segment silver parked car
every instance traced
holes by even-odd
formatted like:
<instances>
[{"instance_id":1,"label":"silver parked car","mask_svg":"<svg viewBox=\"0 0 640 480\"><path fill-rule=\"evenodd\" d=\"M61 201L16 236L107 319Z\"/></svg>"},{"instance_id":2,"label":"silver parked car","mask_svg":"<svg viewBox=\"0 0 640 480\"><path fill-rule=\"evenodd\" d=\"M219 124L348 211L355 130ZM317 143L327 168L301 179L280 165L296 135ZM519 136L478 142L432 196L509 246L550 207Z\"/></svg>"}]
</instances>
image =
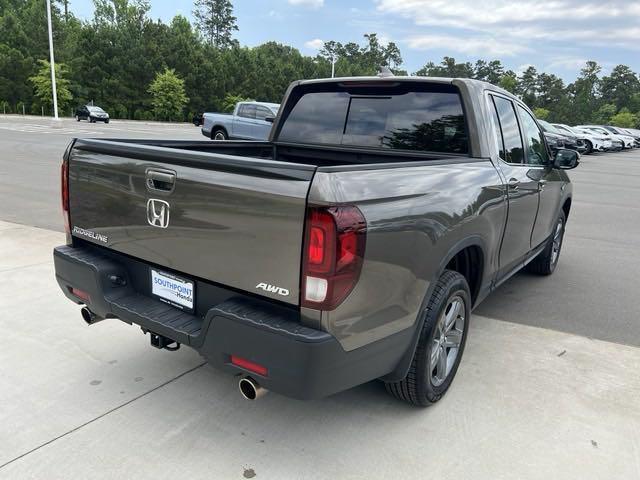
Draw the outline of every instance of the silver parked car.
<instances>
[{"instance_id":1,"label":"silver parked car","mask_svg":"<svg viewBox=\"0 0 640 480\"><path fill-rule=\"evenodd\" d=\"M204 113L203 118L203 122L201 131L203 135L214 140L240 139L245 140L267 140L280 105L278 104L263 102L238 102L232 114L218 113Z\"/></svg>"}]
</instances>

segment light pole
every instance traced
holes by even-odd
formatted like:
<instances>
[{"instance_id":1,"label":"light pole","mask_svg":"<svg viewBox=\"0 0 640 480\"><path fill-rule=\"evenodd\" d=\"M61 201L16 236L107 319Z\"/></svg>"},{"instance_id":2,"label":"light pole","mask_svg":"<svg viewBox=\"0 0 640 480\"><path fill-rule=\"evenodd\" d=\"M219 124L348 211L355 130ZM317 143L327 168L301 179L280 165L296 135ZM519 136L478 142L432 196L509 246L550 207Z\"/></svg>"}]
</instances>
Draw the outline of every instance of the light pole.
<instances>
[{"instance_id":1,"label":"light pole","mask_svg":"<svg viewBox=\"0 0 640 480\"><path fill-rule=\"evenodd\" d=\"M53 99L54 115L54 119L59 120L58 114L57 95L56 83L55 74L55 67L53 45L52 31L51 10L50 0L46 0L47 11L48 29L49 46L50 54L50 65L51 69L52 91Z\"/></svg>"},{"instance_id":2,"label":"light pole","mask_svg":"<svg viewBox=\"0 0 640 480\"><path fill-rule=\"evenodd\" d=\"M335 76L335 65L337 61L335 54L331 56L331 63L332 67L331 72L331 78L334 78Z\"/></svg>"}]
</instances>

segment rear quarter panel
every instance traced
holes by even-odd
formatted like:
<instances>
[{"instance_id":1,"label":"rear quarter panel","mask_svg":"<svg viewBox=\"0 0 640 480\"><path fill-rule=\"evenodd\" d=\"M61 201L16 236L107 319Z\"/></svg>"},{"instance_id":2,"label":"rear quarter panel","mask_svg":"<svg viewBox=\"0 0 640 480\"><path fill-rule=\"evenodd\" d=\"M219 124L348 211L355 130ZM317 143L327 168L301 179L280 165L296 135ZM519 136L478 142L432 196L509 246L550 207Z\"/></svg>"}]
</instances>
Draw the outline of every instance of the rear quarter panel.
<instances>
[{"instance_id":1,"label":"rear quarter panel","mask_svg":"<svg viewBox=\"0 0 640 480\"><path fill-rule=\"evenodd\" d=\"M427 291L459 247L472 243L482 247L484 258L483 284L489 286L497 268L499 247L507 212L502 182L494 166L489 160L465 158L457 162L377 169L360 169L342 172L316 172L309 195L309 204L341 203L357 205L367 219L367 239L364 263L359 281L351 294L336 310L322 313L320 321L323 328L335 336L346 350L351 350L413 326Z\"/></svg>"},{"instance_id":2,"label":"rear quarter panel","mask_svg":"<svg viewBox=\"0 0 640 480\"><path fill-rule=\"evenodd\" d=\"M202 132L208 136L210 136L214 126L221 126L225 128L230 135L232 134L232 128L233 120L234 116L229 114L211 113L204 113L204 122L202 128Z\"/></svg>"}]
</instances>

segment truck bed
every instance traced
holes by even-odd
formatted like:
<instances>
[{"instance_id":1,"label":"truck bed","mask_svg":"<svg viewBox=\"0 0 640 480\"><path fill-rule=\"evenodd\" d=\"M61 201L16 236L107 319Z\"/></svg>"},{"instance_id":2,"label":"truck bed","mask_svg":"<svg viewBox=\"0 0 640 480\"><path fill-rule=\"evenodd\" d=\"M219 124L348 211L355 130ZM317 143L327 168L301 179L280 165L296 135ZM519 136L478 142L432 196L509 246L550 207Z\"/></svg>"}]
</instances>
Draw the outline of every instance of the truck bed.
<instances>
[{"instance_id":1,"label":"truck bed","mask_svg":"<svg viewBox=\"0 0 640 480\"><path fill-rule=\"evenodd\" d=\"M74 236L112 250L162 267L163 271L196 279L203 279L293 305L299 305L300 269L307 200L314 176L317 171L350 168L379 168L415 165L416 161L433 161L447 156L409 155L366 154L363 150L309 148L260 142L237 142L80 139L74 142L69 159L70 217ZM166 218L158 220L152 217L166 214ZM469 157L458 157L458 161L469 161ZM452 156L446 162L456 161Z\"/></svg>"},{"instance_id":2,"label":"truck bed","mask_svg":"<svg viewBox=\"0 0 640 480\"><path fill-rule=\"evenodd\" d=\"M306 146L257 141L226 141L222 142L204 141L117 139L84 139L77 142L77 147L99 150L106 153L114 152L134 154L132 148L143 147L136 150L136 154L167 153L167 149L182 150L184 157L188 157L187 152L197 152L211 155L211 160L221 163L232 162L245 163L247 159L271 160L280 162L318 167L328 167L413 162L459 158L461 156L441 153L390 151L386 152L379 149L370 149L343 147ZM236 160L228 157L243 157ZM173 154L176 161L180 160Z\"/></svg>"}]
</instances>

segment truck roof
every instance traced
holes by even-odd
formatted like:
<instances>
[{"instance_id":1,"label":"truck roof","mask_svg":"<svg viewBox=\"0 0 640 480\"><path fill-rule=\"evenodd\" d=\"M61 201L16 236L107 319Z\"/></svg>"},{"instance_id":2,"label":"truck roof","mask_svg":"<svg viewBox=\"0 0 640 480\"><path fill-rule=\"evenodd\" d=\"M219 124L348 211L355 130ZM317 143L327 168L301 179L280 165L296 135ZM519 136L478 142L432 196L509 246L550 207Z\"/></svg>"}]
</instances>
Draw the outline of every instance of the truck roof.
<instances>
[{"instance_id":1,"label":"truck roof","mask_svg":"<svg viewBox=\"0 0 640 480\"><path fill-rule=\"evenodd\" d=\"M500 87L484 81L467 78L459 78L416 76L356 76L354 77L343 77L316 79L302 80L293 83L294 86L327 83L346 83L355 82L378 83L387 84L397 82L413 82L436 83L459 85L464 84L468 90L482 90L489 89L500 92L507 96L515 98L513 94Z\"/></svg>"},{"instance_id":2,"label":"truck roof","mask_svg":"<svg viewBox=\"0 0 640 480\"><path fill-rule=\"evenodd\" d=\"M264 106L268 108L274 110L272 109L278 110L280 106L280 104L276 103L265 102L253 101L244 101L242 102L238 102L239 106L241 104L250 104Z\"/></svg>"}]
</instances>

